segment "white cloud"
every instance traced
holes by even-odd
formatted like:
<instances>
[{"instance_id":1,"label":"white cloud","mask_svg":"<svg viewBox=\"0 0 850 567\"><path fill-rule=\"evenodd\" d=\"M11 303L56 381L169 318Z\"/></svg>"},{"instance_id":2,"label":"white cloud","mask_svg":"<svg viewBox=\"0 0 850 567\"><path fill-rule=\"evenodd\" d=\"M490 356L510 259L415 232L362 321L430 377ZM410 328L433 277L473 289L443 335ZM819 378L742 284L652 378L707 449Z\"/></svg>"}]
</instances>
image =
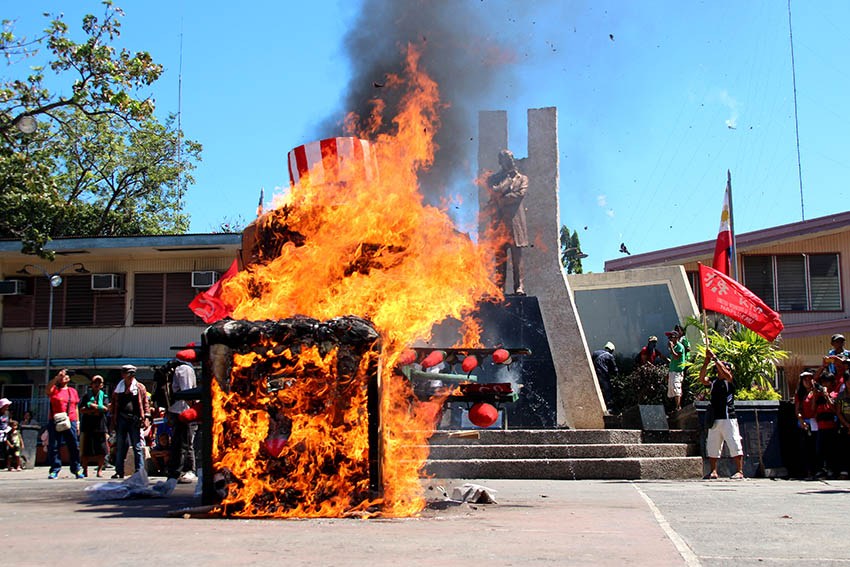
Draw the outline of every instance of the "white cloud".
<instances>
[{"instance_id":1,"label":"white cloud","mask_svg":"<svg viewBox=\"0 0 850 567\"><path fill-rule=\"evenodd\" d=\"M607 196L603 194L601 194L597 196L597 202L598 206L603 208L607 206Z\"/></svg>"},{"instance_id":2,"label":"white cloud","mask_svg":"<svg viewBox=\"0 0 850 567\"><path fill-rule=\"evenodd\" d=\"M726 90L721 90L719 96L720 102L730 110L730 117L725 122L726 126L733 129L737 127L737 122L739 114L738 106L739 107L738 101L731 96Z\"/></svg>"}]
</instances>

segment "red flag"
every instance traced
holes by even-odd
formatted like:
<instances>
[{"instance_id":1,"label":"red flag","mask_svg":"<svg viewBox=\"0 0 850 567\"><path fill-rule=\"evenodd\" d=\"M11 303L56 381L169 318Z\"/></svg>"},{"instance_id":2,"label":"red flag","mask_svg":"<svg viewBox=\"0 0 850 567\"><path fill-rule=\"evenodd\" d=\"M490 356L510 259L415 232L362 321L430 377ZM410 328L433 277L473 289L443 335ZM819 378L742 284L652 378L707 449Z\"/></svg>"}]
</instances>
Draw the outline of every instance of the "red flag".
<instances>
[{"instance_id":1,"label":"red flag","mask_svg":"<svg viewBox=\"0 0 850 567\"><path fill-rule=\"evenodd\" d=\"M748 289L728 276L715 269L705 266L700 263L699 270L703 308L721 313L726 315L770 341L774 341L784 327L779 315L765 304L761 299Z\"/></svg>"},{"instance_id":2,"label":"red flag","mask_svg":"<svg viewBox=\"0 0 850 567\"><path fill-rule=\"evenodd\" d=\"M727 181L727 185L725 193L720 226L715 248L712 266L714 269L728 276L730 272L731 249L733 240L733 236L731 226L731 219L730 196L731 190L729 181Z\"/></svg>"},{"instance_id":3,"label":"red flag","mask_svg":"<svg viewBox=\"0 0 850 567\"><path fill-rule=\"evenodd\" d=\"M202 318L204 322L209 324L219 320L229 315L233 310L220 299L222 282L232 277L238 273L238 259L234 259L232 264L219 280L214 283L210 288L199 294L189 303L188 307L198 316Z\"/></svg>"}]
</instances>

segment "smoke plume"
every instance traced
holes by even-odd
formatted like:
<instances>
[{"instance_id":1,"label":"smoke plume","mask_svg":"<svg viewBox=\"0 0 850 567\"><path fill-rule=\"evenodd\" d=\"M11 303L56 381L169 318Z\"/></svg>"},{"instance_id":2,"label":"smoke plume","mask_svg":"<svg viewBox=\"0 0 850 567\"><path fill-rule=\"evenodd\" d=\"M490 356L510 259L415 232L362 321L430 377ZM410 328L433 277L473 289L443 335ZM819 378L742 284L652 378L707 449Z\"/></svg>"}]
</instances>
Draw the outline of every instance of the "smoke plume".
<instances>
[{"instance_id":1,"label":"smoke plume","mask_svg":"<svg viewBox=\"0 0 850 567\"><path fill-rule=\"evenodd\" d=\"M486 98L492 98L492 90L510 79L518 48L516 35L496 33L496 24L509 24L505 12L498 11L499 2L403 0L364 0L354 25L344 39L344 50L352 65L352 76L340 108L322 124L322 138L339 135L343 117L348 111L367 118L371 109L370 100L381 97L387 104L385 116L391 117L398 102L382 86L387 75L401 73L404 48L412 43L422 50L421 66L439 85L442 100L446 105L440 116L441 126L435 140L439 147L432 169L420 179L426 200L437 205L460 188L470 193L476 165L478 111L486 109Z\"/></svg>"}]
</instances>

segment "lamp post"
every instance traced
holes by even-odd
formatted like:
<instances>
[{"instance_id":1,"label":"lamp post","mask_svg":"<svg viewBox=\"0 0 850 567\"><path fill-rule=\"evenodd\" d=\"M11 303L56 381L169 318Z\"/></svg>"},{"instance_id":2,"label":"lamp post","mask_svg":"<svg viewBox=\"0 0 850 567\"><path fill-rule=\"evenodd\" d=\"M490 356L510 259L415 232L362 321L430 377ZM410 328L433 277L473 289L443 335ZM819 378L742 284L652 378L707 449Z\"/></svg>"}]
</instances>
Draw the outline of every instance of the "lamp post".
<instances>
[{"instance_id":1,"label":"lamp post","mask_svg":"<svg viewBox=\"0 0 850 567\"><path fill-rule=\"evenodd\" d=\"M84 274L91 273L80 263L74 263L65 266L55 272L51 273L39 265L29 264L25 265L18 273L25 274L30 274L30 268L40 273L48 280L49 288L49 305L48 318L47 345L45 365L45 385L50 381L50 368L52 341L52 325L53 319L54 289L60 286L63 281L62 274L73 267L76 273Z\"/></svg>"},{"instance_id":2,"label":"lamp post","mask_svg":"<svg viewBox=\"0 0 850 567\"><path fill-rule=\"evenodd\" d=\"M562 250L561 257L563 266L567 273L572 273L573 263L581 259L587 258L588 254L582 252L579 247L570 247Z\"/></svg>"}]
</instances>

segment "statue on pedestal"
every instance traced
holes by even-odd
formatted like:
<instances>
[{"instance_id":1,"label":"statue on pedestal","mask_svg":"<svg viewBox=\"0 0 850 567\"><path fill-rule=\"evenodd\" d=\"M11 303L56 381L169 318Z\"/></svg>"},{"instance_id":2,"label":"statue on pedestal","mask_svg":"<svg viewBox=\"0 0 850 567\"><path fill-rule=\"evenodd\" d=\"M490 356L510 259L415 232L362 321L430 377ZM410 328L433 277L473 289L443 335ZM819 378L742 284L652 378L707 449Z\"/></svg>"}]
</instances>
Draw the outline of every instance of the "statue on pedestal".
<instances>
[{"instance_id":1,"label":"statue on pedestal","mask_svg":"<svg viewBox=\"0 0 850 567\"><path fill-rule=\"evenodd\" d=\"M513 276L514 295L525 295L523 278L524 274L522 248L529 246L528 233L523 200L528 188L528 177L518 171L512 151L506 149L500 151L498 159L501 170L487 177L487 185L491 193L491 203L495 208L494 218L497 237L505 239L497 252L497 284L504 289L506 275L508 250L510 250Z\"/></svg>"}]
</instances>

